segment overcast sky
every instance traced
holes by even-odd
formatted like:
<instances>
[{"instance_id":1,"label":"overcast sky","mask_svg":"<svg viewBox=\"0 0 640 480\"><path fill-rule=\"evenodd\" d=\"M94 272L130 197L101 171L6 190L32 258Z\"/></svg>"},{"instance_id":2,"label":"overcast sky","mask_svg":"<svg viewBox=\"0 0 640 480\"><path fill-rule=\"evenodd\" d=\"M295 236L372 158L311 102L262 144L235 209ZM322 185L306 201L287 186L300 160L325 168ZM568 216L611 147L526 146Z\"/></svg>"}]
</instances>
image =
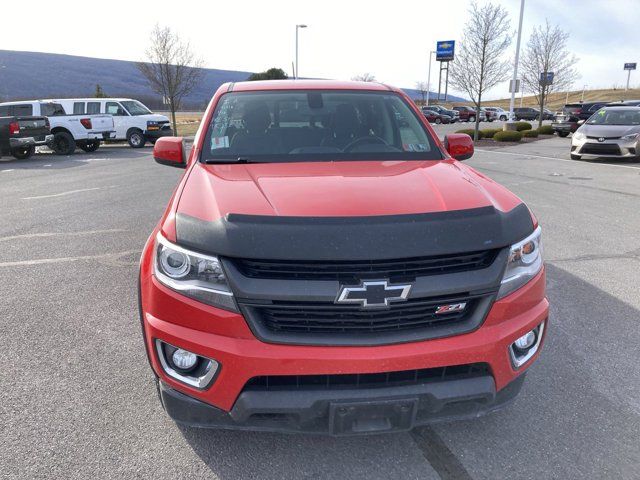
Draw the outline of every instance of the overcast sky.
<instances>
[{"instance_id":1,"label":"overcast sky","mask_svg":"<svg viewBox=\"0 0 640 480\"><path fill-rule=\"evenodd\" d=\"M373 73L377 79L396 86L413 88L418 80L426 81L429 50L435 49L436 40L460 40L467 17L470 0L398 0L386 2L342 0L291 1L265 0L225 1L161 0L140 4L131 1L113 0L103 4L81 0L65 0L63 8L52 8L49 0L29 0L28 9L41 14L29 16L28 21L3 21L0 33L0 49L47 52L126 60L143 60L149 34L155 23L170 26L190 42L207 67L213 68L258 71L274 66L281 67L290 74L295 44L295 23L306 23L310 27L300 32L300 76L346 79L365 72ZM581 59L577 66L583 77L575 83L575 88L609 88L626 83L625 62L640 62L640 0L526 0L522 41L524 47L533 27L547 18L570 33L570 50ZM502 0L510 15L514 36L517 28L520 0ZM488 98L503 98L509 95L504 83L491 91ZM434 61L432 68L432 91L437 89L437 65ZM632 84L640 85L640 70L632 75ZM515 39L504 58L514 58ZM12 7L5 5L2 10L11 17Z\"/></svg>"}]
</instances>

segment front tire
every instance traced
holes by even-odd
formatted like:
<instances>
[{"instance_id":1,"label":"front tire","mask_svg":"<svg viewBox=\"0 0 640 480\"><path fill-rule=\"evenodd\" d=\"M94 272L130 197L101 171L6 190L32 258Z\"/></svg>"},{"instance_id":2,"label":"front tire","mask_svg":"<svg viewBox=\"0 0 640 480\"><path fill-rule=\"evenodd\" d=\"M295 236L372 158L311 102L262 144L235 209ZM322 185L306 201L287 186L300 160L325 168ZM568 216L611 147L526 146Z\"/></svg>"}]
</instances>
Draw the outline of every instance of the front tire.
<instances>
[{"instance_id":1,"label":"front tire","mask_svg":"<svg viewBox=\"0 0 640 480\"><path fill-rule=\"evenodd\" d=\"M468 122L473 123L475 123L476 117L474 116L470 116L468 120Z\"/></svg>"},{"instance_id":2,"label":"front tire","mask_svg":"<svg viewBox=\"0 0 640 480\"><path fill-rule=\"evenodd\" d=\"M52 148L56 154L61 155L70 155L74 153L76 146L75 140L71 134L66 132L59 132L54 134L54 138Z\"/></svg>"},{"instance_id":3,"label":"front tire","mask_svg":"<svg viewBox=\"0 0 640 480\"><path fill-rule=\"evenodd\" d=\"M507 117L503 115L504 116L500 116L499 119L501 121L506 121L507 119Z\"/></svg>"},{"instance_id":4,"label":"front tire","mask_svg":"<svg viewBox=\"0 0 640 480\"><path fill-rule=\"evenodd\" d=\"M435 121L436 124L441 124L442 122L443 121L439 118L436 118Z\"/></svg>"},{"instance_id":5,"label":"front tire","mask_svg":"<svg viewBox=\"0 0 640 480\"><path fill-rule=\"evenodd\" d=\"M35 152L35 146L31 145L32 146L29 146L17 148L11 151L11 155L15 158L19 160L22 160L30 158Z\"/></svg>"},{"instance_id":6,"label":"front tire","mask_svg":"<svg viewBox=\"0 0 640 480\"><path fill-rule=\"evenodd\" d=\"M568 136L569 134L569 132L565 132L559 131L557 132L558 136L563 138Z\"/></svg>"},{"instance_id":7,"label":"front tire","mask_svg":"<svg viewBox=\"0 0 640 480\"><path fill-rule=\"evenodd\" d=\"M79 145L78 146L84 151L88 153L90 153L96 151L100 146L100 141L98 140L91 140Z\"/></svg>"},{"instance_id":8,"label":"front tire","mask_svg":"<svg viewBox=\"0 0 640 480\"><path fill-rule=\"evenodd\" d=\"M142 148L146 145L146 140L141 130L131 130L127 135L127 141L131 148Z\"/></svg>"}]
</instances>

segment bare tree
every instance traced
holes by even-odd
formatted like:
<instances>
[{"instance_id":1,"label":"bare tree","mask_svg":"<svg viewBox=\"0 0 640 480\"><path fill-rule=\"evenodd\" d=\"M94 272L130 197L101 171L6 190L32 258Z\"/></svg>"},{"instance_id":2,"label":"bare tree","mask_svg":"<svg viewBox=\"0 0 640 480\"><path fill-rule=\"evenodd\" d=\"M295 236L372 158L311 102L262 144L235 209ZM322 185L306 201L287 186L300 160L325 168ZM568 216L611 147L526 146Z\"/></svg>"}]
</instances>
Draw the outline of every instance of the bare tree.
<instances>
[{"instance_id":1,"label":"bare tree","mask_svg":"<svg viewBox=\"0 0 640 480\"><path fill-rule=\"evenodd\" d=\"M415 85L416 89L420 92L422 98L422 102L424 105L426 95L428 95L428 86L427 88L428 83L423 81L417 81Z\"/></svg>"},{"instance_id":2,"label":"bare tree","mask_svg":"<svg viewBox=\"0 0 640 480\"><path fill-rule=\"evenodd\" d=\"M507 78L510 63L502 59L504 53L511 41L510 23L506 9L500 6L490 3L480 6L473 1L469 10L470 19L465 26L463 37L454 60L450 66L451 85L468 94L476 108L474 137L476 141L478 136L481 103L483 94Z\"/></svg>"},{"instance_id":3,"label":"bare tree","mask_svg":"<svg viewBox=\"0 0 640 480\"><path fill-rule=\"evenodd\" d=\"M161 28L157 24L151 34L151 45L146 52L148 62L140 62L136 65L138 69L146 78L155 92L163 97L164 101L168 104L171 114L173 129L177 136L176 112L180 107L183 98L194 90L203 77L202 60L196 58L191 50L189 43L184 41L168 27Z\"/></svg>"},{"instance_id":4,"label":"bare tree","mask_svg":"<svg viewBox=\"0 0 640 480\"><path fill-rule=\"evenodd\" d=\"M521 61L523 82L528 91L534 92L541 114L538 120L538 127L542 126L542 114L547 96L552 92L568 90L579 77L578 71L574 67L578 60L576 56L569 53L567 49L567 41L570 35L563 31L557 26L551 26L548 21L543 25L537 26L531 35ZM553 85L541 81L541 75L545 72L554 72Z\"/></svg>"},{"instance_id":5,"label":"bare tree","mask_svg":"<svg viewBox=\"0 0 640 480\"><path fill-rule=\"evenodd\" d=\"M374 75L367 72L361 75L357 75L353 77L352 78L353 81L374 82L375 82L377 81Z\"/></svg>"}]
</instances>

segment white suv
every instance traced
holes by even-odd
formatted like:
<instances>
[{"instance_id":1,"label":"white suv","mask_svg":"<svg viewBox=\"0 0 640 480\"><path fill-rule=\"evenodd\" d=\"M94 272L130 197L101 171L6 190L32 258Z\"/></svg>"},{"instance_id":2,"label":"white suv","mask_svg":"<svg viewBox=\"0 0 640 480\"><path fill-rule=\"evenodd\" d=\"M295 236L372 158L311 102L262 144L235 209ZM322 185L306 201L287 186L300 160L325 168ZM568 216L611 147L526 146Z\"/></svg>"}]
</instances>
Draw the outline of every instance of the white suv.
<instances>
[{"instance_id":1,"label":"white suv","mask_svg":"<svg viewBox=\"0 0 640 480\"><path fill-rule=\"evenodd\" d=\"M114 140L127 141L132 148L143 148L148 140L153 144L160 137L174 135L169 120L166 116L155 114L139 101L127 98L75 98L73 99L59 99L54 101L62 104L67 111L77 114L89 113L105 113L113 116L116 134Z\"/></svg>"}]
</instances>

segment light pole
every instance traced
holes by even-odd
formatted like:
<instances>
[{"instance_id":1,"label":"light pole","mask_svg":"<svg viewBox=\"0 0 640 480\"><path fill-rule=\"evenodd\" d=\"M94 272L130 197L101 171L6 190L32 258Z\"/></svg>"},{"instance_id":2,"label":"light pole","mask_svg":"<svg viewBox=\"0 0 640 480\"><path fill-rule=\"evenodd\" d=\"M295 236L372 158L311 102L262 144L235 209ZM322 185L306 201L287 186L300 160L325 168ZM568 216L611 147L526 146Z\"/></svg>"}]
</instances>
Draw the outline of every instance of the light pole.
<instances>
[{"instance_id":1,"label":"light pole","mask_svg":"<svg viewBox=\"0 0 640 480\"><path fill-rule=\"evenodd\" d=\"M299 70L298 65L298 32L300 28L307 28L307 24L296 24L295 46L295 66L294 79L297 79L298 77Z\"/></svg>"},{"instance_id":2,"label":"light pole","mask_svg":"<svg viewBox=\"0 0 640 480\"><path fill-rule=\"evenodd\" d=\"M427 93L426 106L429 106L430 88L430 78L432 59L432 54L437 53L434 51L430 51L429 56L428 74L427 89Z\"/></svg>"},{"instance_id":3,"label":"light pole","mask_svg":"<svg viewBox=\"0 0 640 480\"><path fill-rule=\"evenodd\" d=\"M521 0L521 1L518 32L517 37L516 52L514 66L513 78L512 80L513 86L511 94L509 114L509 121L511 121L513 116L514 105L515 99L515 86L517 82L518 74L518 67L521 38L523 18L525 0Z\"/></svg>"},{"instance_id":4,"label":"light pole","mask_svg":"<svg viewBox=\"0 0 640 480\"><path fill-rule=\"evenodd\" d=\"M585 90L588 85L584 85L583 88L581 98L581 102L584 102L584 96Z\"/></svg>"}]
</instances>

